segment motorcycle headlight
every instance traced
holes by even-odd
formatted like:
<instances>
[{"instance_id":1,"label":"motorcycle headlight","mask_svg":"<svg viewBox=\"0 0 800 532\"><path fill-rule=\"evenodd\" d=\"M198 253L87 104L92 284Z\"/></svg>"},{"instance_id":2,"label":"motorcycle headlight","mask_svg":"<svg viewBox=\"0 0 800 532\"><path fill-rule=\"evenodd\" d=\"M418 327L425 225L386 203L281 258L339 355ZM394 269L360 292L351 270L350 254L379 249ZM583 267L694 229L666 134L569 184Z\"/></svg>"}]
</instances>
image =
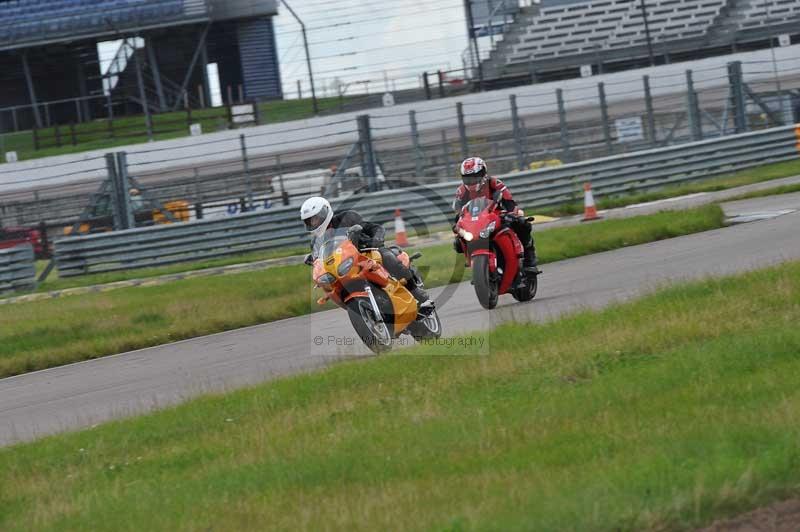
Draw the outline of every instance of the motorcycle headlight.
<instances>
[{"instance_id":1,"label":"motorcycle headlight","mask_svg":"<svg viewBox=\"0 0 800 532\"><path fill-rule=\"evenodd\" d=\"M495 230L496 226L496 221L492 221L486 228L480 232L480 236L482 239L486 239L490 237L491 235Z\"/></svg>"},{"instance_id":2,"label":"motorcycle headlight","mask_svg":"<svg viewBox=\"0 0 800 532\"><path fill-rule=\"evenodd\" d=\"M461 230L461 234L462 238L468 242L471 242L474 238L473 234L470 232L463 230Z\"/></svg>"},{"instance_id":3,"label":"motorcycle headlight","mask_svg":"<svg viewBox=\"0 0 800 532\"><path fill-rule=\"evenodd\" d=\"M354 263L354 258L350 257L341 263L337 270L340 277L348 274L352 268Z\"/></svg>"},{"instance_id":4,"label":"motorcycle headlight","mask_svg":"<svg viewBox=\"0 0 800 532\"><path fill-rule=\"evenodd\" d=\"M330 273L326 273L317 278L316 282L320 285L328 285L333 284L336 280L335 276Z\"/></svg>"}]
</instances>

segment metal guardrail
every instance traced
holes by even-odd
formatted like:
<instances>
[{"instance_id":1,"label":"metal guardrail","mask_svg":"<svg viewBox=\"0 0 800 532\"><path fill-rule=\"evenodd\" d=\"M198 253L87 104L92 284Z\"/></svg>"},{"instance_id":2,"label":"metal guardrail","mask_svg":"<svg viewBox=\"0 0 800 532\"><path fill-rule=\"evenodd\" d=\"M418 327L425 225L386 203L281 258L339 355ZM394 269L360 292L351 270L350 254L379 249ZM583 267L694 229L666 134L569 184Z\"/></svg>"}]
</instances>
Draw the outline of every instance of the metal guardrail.
<instances>
[{"instance_id":1,"label":"metal guardrail","mask_svg":"<svg viewBox=\"0 0 800 532\"><path fill-rule=\"evenodd\" d=\"M28 243L8 249L0 250L0 293L31 289L35 287L36 283L35 260L33 247Z\"/></svg>"},{"instance_id":2,"label":"metal guardrail","mask_svg":"<svg viewBox=\"0 0 800 532\"><path fill-rule=\"evenodd\" d=\"M597 195L617 195L650 190L774 162L796 159L800 156L800 125L775 128L763 131L620 155L529 172L522 172L503 176L519 203L527 209L564 204L581 199L583 183L590 181ZM60 277L155 266L231 255L260 250L304 246L309 238L298 220L296 206L245 214L230 218L209 220L62 239L55 241L55 257ZM396 208L402 208L407 221L420 220L429 226L451 221L453 215L450 207L457 181L427 186L415 186L349 197L335 202L336 209L354 208L365 218L383 223L392 219Z\"/></svg>"}]
</instances>

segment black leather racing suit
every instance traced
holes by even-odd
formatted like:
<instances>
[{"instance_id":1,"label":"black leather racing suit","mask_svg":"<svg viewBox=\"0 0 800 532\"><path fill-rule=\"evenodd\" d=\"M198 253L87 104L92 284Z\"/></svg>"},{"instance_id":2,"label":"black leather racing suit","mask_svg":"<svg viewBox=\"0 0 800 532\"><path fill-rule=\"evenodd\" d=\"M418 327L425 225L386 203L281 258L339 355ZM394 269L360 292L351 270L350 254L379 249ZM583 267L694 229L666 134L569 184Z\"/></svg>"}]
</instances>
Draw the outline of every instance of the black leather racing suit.
<instances>
[{"instance_id":1,"label":"black leather racing suit","mask_svg":"<svg viewBox=\"0 0 800 532\"><path fill-rule=\"evenodd\" d=\"M385 247L385 230L382 225L366 221L356 211L348 210L334 215L328 227L333 229L348 228L359 224L362 228L358 242L359 249L370 248L377 248L381 255L383 265L389 273L398 280L402 279L406 280L406 286L420 303L429 300L429 296L421 287L415 272L400 262L395 253Z\"/></svg>"}]
</instances>

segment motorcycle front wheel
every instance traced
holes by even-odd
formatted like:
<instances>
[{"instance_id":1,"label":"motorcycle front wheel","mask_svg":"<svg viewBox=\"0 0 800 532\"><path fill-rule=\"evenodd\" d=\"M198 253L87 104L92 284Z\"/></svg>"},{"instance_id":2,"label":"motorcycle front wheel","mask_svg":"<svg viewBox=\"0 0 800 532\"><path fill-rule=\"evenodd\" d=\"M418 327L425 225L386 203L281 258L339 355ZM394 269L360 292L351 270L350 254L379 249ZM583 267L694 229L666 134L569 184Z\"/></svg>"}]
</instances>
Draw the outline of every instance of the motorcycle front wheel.
<instances>
[{"instance_id":1,"label":"motorcycle front wheel","mask_svg":"<svg viewBox=\"0 0 800 532\"><path fill-rule=\"evenodd\" d=\"M365 345L374 353L378 354L386 352L390 350L392 346L392 337L387 324L376 317L369 299L365 298L356 298L347 303L349 318L356 332Z\"/></svg>"},{"instance_id":2,"label":"motorcycle front wheel","mask_svg":"<svg viewBox=\"0 0 800 532\"><path fill-rule=\"evenodd\" d=\"M493 309L497 306L499 295L499 285L498 281L494 279L489 267L489 257L485 255L478 255L472 259L473 278L473 282L476 294L481 306L489 310Z\"/></svg>"}]
</instances>

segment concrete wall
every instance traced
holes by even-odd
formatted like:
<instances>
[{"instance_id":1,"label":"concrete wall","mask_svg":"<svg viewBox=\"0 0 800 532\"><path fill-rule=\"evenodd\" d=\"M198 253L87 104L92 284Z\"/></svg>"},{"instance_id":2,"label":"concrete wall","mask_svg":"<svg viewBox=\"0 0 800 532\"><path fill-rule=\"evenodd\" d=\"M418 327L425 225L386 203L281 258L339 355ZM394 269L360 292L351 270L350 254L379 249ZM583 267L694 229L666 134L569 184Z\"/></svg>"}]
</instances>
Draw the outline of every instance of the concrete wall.
<instances>
[{"instance_id":1,"label":"concrete wall","mask_svg":"<svg viewBox=\"0 0 800 532\"><path fill-rule=\"evenodd\" d=\"M536 105L536 113L551 113L557 110L555 89L563 88L568 110L597 106L597 82L605 82L608 102L614 103L641 98L641 91L631 94L633 89L641 89L643 75L650 75L653 97L685 92L684 77L686 69L693 69L696 91L726 85L727 63L734 60L767 62L760 64L744 64L745 81L772 80L770 49L599 76L520 87L448 99L417 102L393 107L273 124L242 130L229 131L188 138L116 148L112 151L127 151L129 160L136 172L148 172L214 163L239 158L239 134L247 135L248 152L252 155L267 155L357 141L356 115L371 114L374 138L409 136L408 110L416 110L420 131L457 127L456 102L463 102L468 124L510 119L508 96L516 93L519 105ZM93 160L111 149L54 157L11 164L0 164L0 192L101 177L105 175L102 160ZM781 70L795 72L800 68L800 45L774 49ZM672 108L683 105L682 100L676 100ZM51 180L41 179L71 174Z\"/></svg>"}]
</instances>

